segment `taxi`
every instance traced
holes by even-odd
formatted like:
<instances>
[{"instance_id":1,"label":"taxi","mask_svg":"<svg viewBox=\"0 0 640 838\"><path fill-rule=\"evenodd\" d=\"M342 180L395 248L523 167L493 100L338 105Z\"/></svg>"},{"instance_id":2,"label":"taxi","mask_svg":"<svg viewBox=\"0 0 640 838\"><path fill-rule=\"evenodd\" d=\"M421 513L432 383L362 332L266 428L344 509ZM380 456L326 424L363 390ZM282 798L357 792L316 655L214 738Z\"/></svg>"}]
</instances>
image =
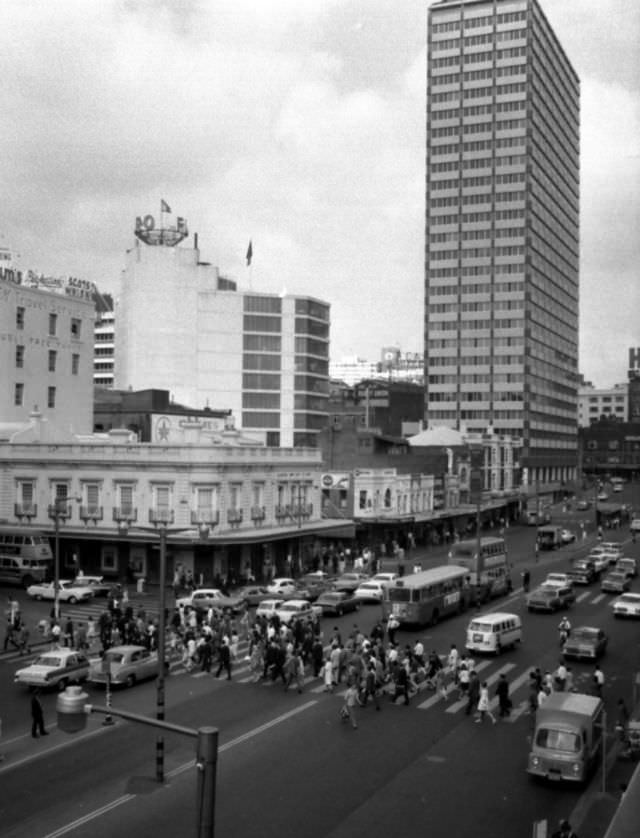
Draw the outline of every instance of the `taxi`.
<instances>
[{"instance_id":1,"label":"taxi","mask_svg":"<svg viewBox=\"0 0 640 838\"><path fill-rule=\"evenodd\" d=\"M158 668L158 657L156 652L152 652L145 647L138 645L133 644L110 647L105 653L103 657L92 661L89 676L89 682L99 684L106 684L108 675L111 685L124 685L131 687L141 680L156 677Z\"/></svg>"},{"instance_id":2,"label":"taxi","mask_svg":"<svg viewBox=\"0 0 640 838\"><path fill-rule=\"evenodd\" d=\"M51 688L55 687L61 691L71 684L76 684L89 678L90 662L84 652L69 648L62 648L43 652L30 665L17 671L14 678L15 683L32 687Z\"/></svg>"}]
</instances>

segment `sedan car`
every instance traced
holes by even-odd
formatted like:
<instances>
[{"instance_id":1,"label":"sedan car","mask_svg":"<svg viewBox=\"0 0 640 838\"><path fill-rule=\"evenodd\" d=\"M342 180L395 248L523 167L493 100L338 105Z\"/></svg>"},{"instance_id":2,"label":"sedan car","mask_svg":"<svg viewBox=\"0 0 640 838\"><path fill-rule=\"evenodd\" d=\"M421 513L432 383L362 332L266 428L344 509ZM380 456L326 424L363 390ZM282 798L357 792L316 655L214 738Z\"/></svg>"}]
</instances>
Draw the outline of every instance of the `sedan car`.
<instances>
[{"instance_id":1,"label":"sedan car","mask_svg":"<svg viewBox=\"0 0 640 838\"><path fill-rule=\"evenodd\" d=\"M590 507L590 503L587 499L583 499L577 502L576 509L579 511L584 511L589 509Z\"/></svg>"},{"instance_id":2,"label":"sedan car","mask_svg":"<svg viewBox=\"0 0 640 838\"><path fill-rule=\"evenodd\" d=\"M559 586L561 587L570 586L572 582L570 574L562 572L553 572L548 574L543 584L546 586Z\"/></svg>"},{"instance_id":3,"label":"sedan car","mask_svg":"<svg viewBox=\"0 0 640 838\"><path fill-rule=\"evenodd\" d=\"M353 594L362 602L373 602L377 603L381 602L384 596L385 584L379 581L374 581L370 580L359 585Z\"/></svg>"},{"instance_id":4,"label":"sedan car","mask_svg":"<svg viewBox=\"0 0 640 838\"><path fill-rule=\"evenodd\" d=\"M364 574L356 572L349 572L341 575L334 583L334 590L341 591L354 592L357 587L362 583L369 580L370 577Z\"/></svg>"},{"instance_id":5,"label":"sedan car","mask_svg":"<svg viewBox=\"0 0 640 838\"><path fill-rule=\"evenodd\" d=\"M278 595L285 596L294 594L298 586L293 578L279 577L274 579L266 586L270 595Z\"/></svg>"},{"instance_id":6,"label":"sedan car","mask_svg":"<svg viewBox=\"0 0 640 838\"><path fill-rule=\"evenodd\" d=\"M42 653L28 666L17 671L14 679L16 683L26 685L30 687L57 688L62 691L69 685L78 683L85 680L89 676L90 664L88 657L82 652L68 648L63 648Z\"/></svg>"},{"instance_id":7,"label":"sedan car","mask_svg":"<svg viewBox=\"0 0 640 838\"><path fill-rule=\"evenodd\" d=\"M576 539L576 534L568 529L562 529L560 535L560 539L563 544L568 544L573 543Z\"/></svg>"},{"instance_id":8,"label":"sedan car","mask_svg":"<svg viewBox=\"0 0 640 838\"><path fill-rule=\"evenodd\" d=\"M261 601L256 609L256 617L265 617L268 619L274 616L279 606L283 604L283 598L269 598Z\"/></svg>"},{"instance_id":9,"label":"sedan car","mask_svg":"<svg viewBox=\"0 0 640 838\"><path fill-rule=\"evenodd\" d=\"M630 530L632 533L636 533L640 532L640 518L633 518L631 521L630 526Z\"/></svg>"},{"instance_id":10,"label":"sedan car","mask_svg":"<svg viewBox=\"0 0 640 838\"><path fill-rule=\"evenodd\" d=\"M588 585L595 581L598 575L594 562L587 559L577 559L573 561L572 566L568 574L572 582L576 584Z\"/></svg>"},{"instance_id":11,"label":"sedan car","mask_svg":"<svg viewBox=\"0 0 640 838\"><path fill-rule=\"evenodd\" d=\"M614 618L640 618L640 594L636 593L625 593L613 601L612 606Z\"/></svg>"},{"instance_id":12,"label":"sedan car","mask_svg":"<svg viewBox=\"0 0 640 838\"><path fill-rule=\"evenodd\" d=\"M389 587L399 576L399 574L392 572L381 572L374 575L371 581L376 582L382 583L385 587Z\"/></svg>"},{"instance_id":13,"label":"sedan car","mask_svg":"<svg viewBox=\"0 0 640 838\"><path fill-rule=\"evenodd\" d=\"M66 602L73 605L79 602L87 602L91 600L93 596L92 589L87 585L77 585L69 580L60 580L58 586L58 600L61 602ZM55 595L54 582L32 584L28 587L26 593L31 597L37 600L55 600Z\"/></svg>"},{"instance_id":14,"label":"sedan car","mask_svg":"<svg viewBox=\"0 0 640 838\"><path fill-rule=\"evenodd\" d=\"M282 623L288 624L295 619L306 620L316 617L310 602L306 600L288 600L280 603L276 610L276 614Z\"/></svg>"},{"instance_id":15,"label":"sedan car","mask_svg":"<svg viewBox=\"0 0 640 838\"><path fill-rule=\"evenodd\" d=\"M241 612L246 606L245 600L241 597L235 596L227 596L220 589L210 588L203 588L194 590L189 596L178 598L175 603L179 607L188 606L197 609L207 610L210 608L216 608L222 610L228 609L237 614Z\"/></svg>"},{"instance_id":16,"label":"sedan car","mask_svg":"<svg viewBox=\"0 0 640 838\"><path fill-rule=\"evenodd\" d=\"M146 647L135 645L123 645L111 647L105 652L103 657L92 661L88 678L91 683L106 684L107 680L107 669L109 672L111 685L125 685L132 688L138 681L156 677L158 669L158 658L157 653L149 651Z\"/></svg>"},{"instance_id":17,"label":"sedan car","mask_svg":"<svg viewBox=\"0 0 640 838\"><path fill-rule=\"evenodd\" d=\"M575 595L571 586L564 586L543 584L537 588L527 597L526 603L528 611L543 611L554 612L570 606L575 601Z\"/></svg>"},{"instance_id":18,"label":"sedan car","mask_svg":"<svg viewBox=\"0 0 640 838\"><path fill-rule=\"evenodd\" d=\"M338 616L349 611L357 611L360 607L360 600L352 594L347 592L335 591L329 591L320 595L316 600L315 605L321 608L323 615L332 614Z\"/></svg>"},{"instance_id":19,"label":"sedan car","mask_svg":"<svg viewBox=\"0 0 640 838\"><path fill-rule=\"evenodd\" d=\"M637 577L637 563L634 558L622 557L617 560L614 569L622 571L631 578Z\"/></svg>"},{"instance_id":20,"label":"sedan car","mask_svg":"<svg viewBox=\"0 0 640 838\"><path fill-rule=\"evenodd\" d=\"M608 495L605 491L601 492L597 495L597 500L601 502L606 502L608 499Z\"/></svg>"},{"instance_id":21,"label":"sedan car","mask_svg":"<svg viewBox=\"0 0 640 838\"><path fill-rule=\"evenodd\" d=\"M268 590L265 586L249 585L237 590L236 595L244 600L248 606L253 607L257 606L262 601L270 597L270 594Z\"/></svg>"},{"instance_id":22,"label":"sedan car","mask_svg":"<svg viewBox=\"0 0 640 838\"><path fill-rule=\"evenodd\" d=\"M562 649L563 655L566 658L588 659L596 660L605 653L607 646L608 639L603 630L595 627L585 626L581 626L571 630L570 634Z\"/></svg>"},{"instance_id":23,"label":"sedan car","mask_svg":"<svg viewBox=\"0 0 640 838\"><path fill-rule=\"evenodd\" d=\"M601 589L603 592L618 593L623 593L629 591L631 584L629 576L624 571L618 570L612 570L605 575L601 582Z\"/></svg>"},{"instance_id":24,"label":"sedan car","mask_svg":"<svg viewBox=\"0 0 640 838\"><path fill-rule=\"evenodd\" d=\"M90 588L94 597L107 597L111 595L119 594L121 587L119 583L111 581L105 580L103 576L98 576L82 575L76 577L71 584L75 586L85 586Z\"/></svg>"}]
</instances>

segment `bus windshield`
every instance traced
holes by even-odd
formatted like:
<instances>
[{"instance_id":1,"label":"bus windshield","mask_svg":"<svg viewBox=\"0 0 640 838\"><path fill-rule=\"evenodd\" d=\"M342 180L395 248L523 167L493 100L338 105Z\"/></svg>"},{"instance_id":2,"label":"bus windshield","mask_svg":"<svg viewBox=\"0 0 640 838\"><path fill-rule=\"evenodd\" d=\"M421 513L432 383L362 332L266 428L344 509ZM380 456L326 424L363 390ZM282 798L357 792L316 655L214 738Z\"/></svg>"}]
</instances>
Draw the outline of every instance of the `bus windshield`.
<instances>
[{"instance_id":1,"label":"bus windshield","mask_svg":"<svg viewBox=\"0 0 640 838\"><path fill-rule=\"evenodd\" d=\"M404 588L397 588L391 587L388 591L388 597L391 602L411 602L411 590Z\"/></svg>"}]
</instances>

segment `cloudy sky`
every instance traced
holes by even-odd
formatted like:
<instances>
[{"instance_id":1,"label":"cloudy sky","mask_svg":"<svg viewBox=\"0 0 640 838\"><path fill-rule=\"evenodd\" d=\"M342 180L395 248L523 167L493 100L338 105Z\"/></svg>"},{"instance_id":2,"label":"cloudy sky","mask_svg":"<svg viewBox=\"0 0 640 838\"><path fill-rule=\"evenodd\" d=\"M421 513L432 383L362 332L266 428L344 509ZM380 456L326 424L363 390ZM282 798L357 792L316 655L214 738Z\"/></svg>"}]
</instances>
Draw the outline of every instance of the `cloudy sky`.
<instances>
[{"instance_id":1,"label":"cloudy sky","mask_svg":"<svg viewBox=\"0 0 640 838\"><path fill-rule=\"evenodd\" d=\"M202 258L254 290L313 294L332 303L332 358L350 354L377 360L381 345L398 344L405 351L422 351L424 211L426 0L55 0L0 0L2 15L1 46L0 241L20 254L20 267L82 277L115 294L137 215L158 212L161 197L198 232ZM640 4L635 0L540 0L582 82L581 371L599 387L625 379L628 347L640 345ZM245 254L251 238L254 257L251 272L245 266Z\"/></svg>"}]
</instances>

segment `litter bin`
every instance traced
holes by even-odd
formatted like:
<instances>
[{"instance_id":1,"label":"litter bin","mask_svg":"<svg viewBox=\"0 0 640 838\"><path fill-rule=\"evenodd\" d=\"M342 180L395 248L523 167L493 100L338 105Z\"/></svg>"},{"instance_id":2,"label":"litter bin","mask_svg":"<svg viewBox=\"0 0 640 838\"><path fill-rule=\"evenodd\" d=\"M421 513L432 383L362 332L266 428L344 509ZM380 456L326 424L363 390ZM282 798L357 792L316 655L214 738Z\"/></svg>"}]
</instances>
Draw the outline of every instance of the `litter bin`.
<instances>
[{"instance_id":1,"label":"litter bin","mask_svg":"<svg viewBox=\"0 0 640 838\"><path fill-rule=\"evenodd\" d=\"M142 577L138 577L136 585L136 589L138 594L144 594L145 579Z\"/></svg>"}]
</instances>

